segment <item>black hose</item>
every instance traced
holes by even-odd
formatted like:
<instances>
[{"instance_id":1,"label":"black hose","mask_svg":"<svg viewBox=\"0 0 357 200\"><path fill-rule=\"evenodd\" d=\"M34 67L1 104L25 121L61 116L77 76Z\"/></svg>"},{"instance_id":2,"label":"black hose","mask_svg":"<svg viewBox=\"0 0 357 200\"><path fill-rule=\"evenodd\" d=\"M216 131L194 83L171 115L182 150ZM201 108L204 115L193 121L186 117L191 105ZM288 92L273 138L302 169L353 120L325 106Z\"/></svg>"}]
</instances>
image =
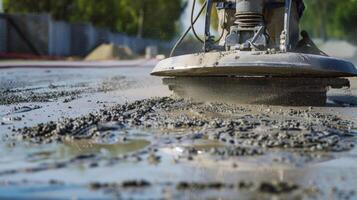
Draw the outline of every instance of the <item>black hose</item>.
<instances>
[{"instance_id":1,"label":"black hose","mask_svg":"<svg viewBox=\"0 0 357 200\"><path fill-rule=\"evenodd\" d=\"M179 39L175 44L170 53L170 57L172 57L177 47L181 44L183 40L187 35L189 33L193 26L197 21L204 10L207 4L206 0L205 2L202 6L198 14L191 24L191 25Z\"/></svg>"},{"instance_id":2,"label":"black hose","mask_svg":"<svg viewBox=\"0 0 357 200\"><path fill-rule=\"evenodd\" d=\"M224 34L224 30L222 30L222 32L219 38L217 38L219 39L214 42L215 43L217 43L223 38ZM222 29L223 29L223 28L222 27Z\"/></svg>"},{"instance_id":3,"label":"black hose","mask_svg":"<svg viewBox=\"0 0 357 200\"><path fill-rule=\"evenodd\" d=\"M196 0L193 0L193 3L191 12L191 16L190 20L191 26L192 31L197 40L201 42L201 43L205 43L204 42L198 35L195 30L194 25L193 19L194 13L196 2ZM205 5L207 2L206 0ZM200 14L199 15L200 17Z\"/></svg>"},{"instance_id":4,"label":"black hose","mask_svg":"<svg viewBox=\"0 0 357 200\"><path fill-rule=\"evenodd\" d=\"M202 43L204 43L204 41L200 38L195 30L194 26L198 19L201 15L205 8L207 4L207 0L204 2L198 14L195 19L193 19L196 2L196 0L194 0L193 3L192 9L191 11L190 26L185 32L179 39L175 44L170 53L170 57L172 57L174 53L177 48L182 42L183 40L187 35L190 31L191 29L197 40L198 40ZM215 43L219 42L222 38L224 34L224 33L223 29L222 32L218 40L214 41L214 43Z\"/></svg>"}]
</instances>

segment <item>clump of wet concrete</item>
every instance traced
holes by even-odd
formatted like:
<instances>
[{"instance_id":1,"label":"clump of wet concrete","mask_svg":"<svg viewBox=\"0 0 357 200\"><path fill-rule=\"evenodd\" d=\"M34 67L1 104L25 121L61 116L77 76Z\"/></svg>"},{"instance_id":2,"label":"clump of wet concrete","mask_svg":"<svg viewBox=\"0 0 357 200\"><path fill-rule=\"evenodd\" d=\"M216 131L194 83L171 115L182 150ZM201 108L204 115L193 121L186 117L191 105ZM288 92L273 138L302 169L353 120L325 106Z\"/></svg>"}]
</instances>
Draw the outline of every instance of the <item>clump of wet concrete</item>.
<instances>
[{"instance_id":1,"label":"clump of wet concrete","mask_svg":"<svg viewBox=\"0 0 357 200\"><path fill-rule=\"evenodd\" d=\"M261 192L265 193L276 194L289 193L295 190L299 189L299 186L291 183L283 182L263 182L259 185L258 190Z\"/></svg>"},{"instance_id":2,"label":"clump of wet concrete","mask_svg":"<svg viewBox=\"0 0 357 200\"><path fill-rule=\"evenodd\" d=\"M94 87L93 88L94 91L99 92L106 92L118 90L122 90L127 89L134 86L136 82L128 80L127 77L123 76L114 76L103 80L98 86Z\"/></svg>"},{"instance_id":3,"label":"clump of wet concrete","mask_svg":"<svg viewBox=\"0 0 357 200\"><path fill-rule=\"evenodd\" d=\"M242 182L240 182L236 184L231 184L216 182L201 183L189 182L181 182L176 185L176 189L181 190L212 190L229 189L252 190L258 192L272 194L279 194L290 193L292 192L300 189L300 186L291 183L285 182L263 182L257 183L241 181Z\"/></svg>"},{"instance_id":4,"label":"clump of wet concrete","mask_svg":"<svg viewBox=\"0 0 357 200\"><path fill-rule=\"evenodd\" d=\"M100 137L112 131L118 131L133 128L142 128L155 130L159 133L177 130L195 130L211 140L218 140L232 146L223 150L217 150L215 154L228 156L241 155L259 155L262 151L257 149L270 149L274 148L293 149L298 149L306 151L344 151L354 148L352 144L345 141L354 136L350 131L353 123L330 114L315 113L311 111L301 111L291 110L287 112L275 113L269 109L255 114L248 114L249 110L242 107L223 104L210 104L196 103L180 99L166 97L162 98L153 98L115 106L111 108L106 108L96 113L92 113L78 118L67 118L57 122L51 122L33 127L26 127L15 131L22 139L31 141L35 143L43 143L60 142L66 140L93 139ZM248 149L244 147L253 147L256 149Z\"/></svg>"},{"instance_id":5,"label":"clump of wet concrete","mask_svg":"<svg viewBox=\"0 0 357 200\"><path fill-rule=\"evenodd\" d=\"M181 182L151 182L143 180L135 181L125 181L121 183L107 183L93 182L87 186L93 191L104 191L110 194L116 194L119 192L124 193L130 191L139 191L143 192L148 191L161 191L161 195L165 198L168 190L170 196L180 197L184 199L189 198L205 199L216 198L222 198L233 199L238 197L244 199L318 199L317 196L321 195L319 188L308 186L303 187L286 181L258 181L254 182L248 181L241 181L234 183L229 183L217 181L199 182L179 181ZM124 187L128 182L131 187Z\"/></svg>"},{"instance_id":6,"label":"clump of wet concrete","mask_svg":"<svg viewBox=\"0 0 357 200\"><path fill-rule=\"evenodd\" d=\"M237 146L227 146L229 147L213 148L212 148L210 153L213 155L217 155L223 157L229 157L246 156L254 156L263 155L264 153L264 151L262 149L258 148L247 147Z\"/></svg>"},{"instance_id":7,"label":"clump of wet concrete","mask_svg":"<svg viewBox=\"0 0 357 200\"><path fill-rule=\"evenodd\" d=\"M29 106L15 106L8 114L20 113L24 113L29 112L33 110L41 109L42 107L43 106L35 105L31 105Z\"/></svg>"},{"instance_id":8,"label":"clump of wet concrete","mask_svg":"<svg viewBox=\"0 0 357 200\"><path fill-rule=\"evenodd\" d=\"M181 182L176 185L176 189L179 190L214 190L227 189L231 189L235 188L235 186L234 184L230 184L218 182L199 183L191 182Z\"/></svg>"},{"instance_id":9,"label":"clump of wet concrete","mask_svg":"<svg viewBox=\"0 0 357 200\"><path fill-rule=\"evenodd\" d=\"M89 188L93 190L112 190L121 189L144 188L149 187L157 185L166 186L174 186L176 190L181 191L198 191L221 190L248 190L254 192L254 193L271 194L279 195L289 193L300 190L301 192L303 191L301 187L297 185L287 182L275 182L277 181L266 182L252 183L254 182L241 181L237 183L210 182L186 182L184 181L176 183L162 183L158 184L154 183L144 180L132 180L128 181L125 181L121 183L104 183L94 182L89 184Z\"/></svg>"},{"instance_id":10,"label":"clump of wet concrete","mask_svg":"<svg viewBox=\"0 0 357 200\"><path fill-rule=\"evenodd\" d=\"M116 130L133 126L143 126L147 118L149 113L153 113L154 109L161 109L168 105L162 103L162 102L169 103L169 101L173 102L175 100L169 100L168 98L157 101L159 99L154 99L139 101L129 104L119 105L113 108L100 111L100 112L77 118L68 118L58 122L51 122L44 124L39 124L34 127L27 127L17 130L22 138L37 143L48 143L56 141L59 142L68 139L89 139L99 135L102 132L109 130ZM110 122L114 122L109 127L105 124Z\"/></svg>"},{"instance_id":11,"label":"clump of wet concrete","mask_svg":"<svg viewBox=\"0 0 357 200\"><path fill-rule=\"evenodd\" d=\"M95 190L112 188L116 188L120 187L125 189L132 188L140 188L147 187L151 186L151 183L145 180L132 180L128 181L125 181L120 184L114 183L98 183L100 182L91 183L89 186L90 189Z\"/></svg>"},{"instance_id":12,"label":"clump of wet concrete","mask_svg":"<svg viewBox=\"0 0 357 200\"><path fill-rule=\"evenodd\" d=\"M326 129L322 131L306 130L287 132L289 131L269 130L256 132L255 133L253 129L249 131L245 132L241 132L238 127L238 130L230 130L228 129L210 134L211 138L220 140L231 144L240 145L247 145L268 148L300 149L307 151L332 151L336 152L345 151L350 149L354 147L352 143L347 143L341 142L345 139L352 136L351 134L343 131Z\"/></svg>"}]
</instances>

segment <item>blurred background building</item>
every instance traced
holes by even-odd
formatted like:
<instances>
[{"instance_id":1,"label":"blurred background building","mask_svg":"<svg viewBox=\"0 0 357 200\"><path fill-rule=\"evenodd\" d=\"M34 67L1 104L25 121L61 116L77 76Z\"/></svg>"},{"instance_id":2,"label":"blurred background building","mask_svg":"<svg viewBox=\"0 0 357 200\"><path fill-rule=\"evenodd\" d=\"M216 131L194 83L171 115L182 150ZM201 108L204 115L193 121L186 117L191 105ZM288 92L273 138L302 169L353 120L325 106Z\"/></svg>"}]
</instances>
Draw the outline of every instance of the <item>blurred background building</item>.
<instances>
[{"instance_id":1,"label":"blurred background building","mask_svg":"<svg viewBox=\"0 0 357 200\"><path fill-rule=\"evenodd\" d=\"M145 53L146 47L157 47L160 53L167 53L175 40L183 30L188 27L192 0L77 0L0 0L0 11L3 10L0 15L0 57L13 56L27 57L31 55L57 57L84 57L103 44L111 44L127 48L135 54L140 55ZM305 0L306 9L302 22L302 29L307 30L321 48L329 53L342 55L345 51L347 56L353 56L357 61L357 51L355 45L357 45L357 0ZM202 47L191 38L189 38L179 50L179 54L197 50ZM202 18L197 24L197 30L202 30L204 22ZM217 28L217 24L212 24L213 28Z\"/></svg>"},{"instance_id":2,"label":"blurred background building","mask_svg":"<svg viewBox=\"0 0 357 200\"><path fill-rule=\"evenodd\" d=\"M104 0L100 1L92 0L3 0L3 4L5 12L0 15L0 51L2 57L11 56L27 58L33 55L39 56L62 57L84 57L92 51L102 44L112 44L129 48L134 54L143 54L146 48L156 46L160 52L167 52L172 44L172 39L176 36L179 29L179 19L185 7L185 3L180 0L164 1L166 0Z\"/></svg>"}]
</instances>

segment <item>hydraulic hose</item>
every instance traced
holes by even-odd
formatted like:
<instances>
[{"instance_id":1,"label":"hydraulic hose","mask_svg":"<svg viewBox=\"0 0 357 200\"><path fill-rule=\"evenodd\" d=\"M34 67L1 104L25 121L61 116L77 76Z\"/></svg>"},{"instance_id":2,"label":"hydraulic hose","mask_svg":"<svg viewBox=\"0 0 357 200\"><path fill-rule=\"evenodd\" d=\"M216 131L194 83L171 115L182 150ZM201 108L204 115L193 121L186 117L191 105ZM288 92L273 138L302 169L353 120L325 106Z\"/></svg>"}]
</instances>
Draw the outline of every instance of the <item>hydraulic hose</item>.
<instances>
[{"instance_id":1,"label":"hydraulic hose","mask_svg":"<svg viewBox=\"0 0 357 200\"><path fill-rule=\"evenodd\" d=\"M192 21L191 22L191 26L188 28L187 29L184 33L175 44L170 53L170 57L172 57L177 47L181 44L183 40L191 30L193 26L197 21L204 10L207 4L206 0L205 2L202 6L198 14L194 20Z\"/></svg>"},{"instance_id":2,"label":"hydraulic hose","mask_svg":"<svg viewBox=\"0 0 357 200\"><path fill-rule=\"evenodd\" d=\"M172 57L177 48L182 42L189 32L192 30L193 33L196 39L202 43L204 43L204 42L198 35L194 27L194 26L204 10L207 5L207 0L204 2L199 12L195 18L194 17L194 13L196 2L196 0L193 0L193 3L191 13L190 22L190 26L179 39L175 44L170 53L170 57ZM223 30L218 40L213 42L215 43L219 42L222 38L224 34L224 32Z\"/></svg>"},{"instance_id":3,"label":"hydraulic hose","mask_svg":"<svg viewBox=\"0 0 357 200\"><path fill-rule=\"evenodd\" d=\"M194 25L195 24L194 21L194 13L196 2L196 0L193 0L193 3L191 13L191 20L190 18L191 28L193 33L196 38L196 39L202 43L204 43L204 42L198 35L195 30ZM208 1L205 1L204 6L206 6L207 2ZM199 15L200 17L200 14Z\"/></svg>"}]
</instances>

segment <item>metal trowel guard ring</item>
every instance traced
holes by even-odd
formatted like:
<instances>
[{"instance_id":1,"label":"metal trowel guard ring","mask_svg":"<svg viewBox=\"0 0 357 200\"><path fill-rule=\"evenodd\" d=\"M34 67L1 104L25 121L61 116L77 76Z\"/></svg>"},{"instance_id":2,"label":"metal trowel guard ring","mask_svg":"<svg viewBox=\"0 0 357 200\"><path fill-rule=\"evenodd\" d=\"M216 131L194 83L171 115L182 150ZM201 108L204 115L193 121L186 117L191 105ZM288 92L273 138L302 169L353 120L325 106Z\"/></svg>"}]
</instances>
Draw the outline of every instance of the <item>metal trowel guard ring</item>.
<instances>
[{"instance_id":1,"label":"metal trowel guard ring","mask_svg":"<svg viewBox=\"0 0 357 200\"><path fill-rule=\"evenodd\" d=\"M294 77L349 77L357 75L357 71L354 65L347 61L331 57L300 53L279 53L269 54L264 51L230 51L226 52L212 52L191 54L173 57L160 61L153 70L151 74L157 76L237 76L242 77L247 76Z\"/></svg>"}]
</instances>

